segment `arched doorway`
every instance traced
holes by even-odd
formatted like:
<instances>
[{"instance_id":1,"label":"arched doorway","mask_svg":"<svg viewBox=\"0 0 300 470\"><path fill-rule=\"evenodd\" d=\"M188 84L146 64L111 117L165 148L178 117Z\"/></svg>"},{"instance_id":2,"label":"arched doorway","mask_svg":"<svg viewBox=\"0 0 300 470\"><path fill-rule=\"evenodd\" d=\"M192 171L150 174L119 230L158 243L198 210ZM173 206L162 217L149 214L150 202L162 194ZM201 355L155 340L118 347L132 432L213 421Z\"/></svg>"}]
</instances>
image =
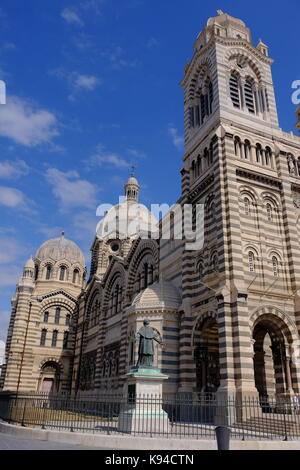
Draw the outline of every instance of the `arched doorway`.
<instances>
[{"instance_id":1,"label":"arched doorway","mask_svg":"<svg viewBox=\"0 0 300 470\"><path fill-rule=\"evenodd\" d=\"M288 329L284 322L278 318L274 319L271 315L266 314L259 317L253 329L254 351L254 366L255 384L261 399L266 400L270 397L283 397L293 393L292 372L292 365L289 352L291 345L292 339Z\"/></svg>"},{"instance_id":2,"label":"arched doorway","mask_svg":"<svg viewBox=\"0 0 300 470\"><path fill-rule=\"evenodd\" d=\"M52 393L56 393L59 391L60 381L60 365L53 361L47 361L41 368L41 372L39 384L39 392L48 395Z\"/></svg>"},{"instance_id":3,"label":"arched doorway","mask_svg":"<svg viewBox=\"0 0 300 470\"><path fill-rule=\"evenodd\" d=\"M194 355L196 367L196 386L197 392L208 394L216 392L220 384L219 348L219 339L218 326L215 318L208 318L198 324L195 330L194 341Z\"/></svg>"}]
</instances>

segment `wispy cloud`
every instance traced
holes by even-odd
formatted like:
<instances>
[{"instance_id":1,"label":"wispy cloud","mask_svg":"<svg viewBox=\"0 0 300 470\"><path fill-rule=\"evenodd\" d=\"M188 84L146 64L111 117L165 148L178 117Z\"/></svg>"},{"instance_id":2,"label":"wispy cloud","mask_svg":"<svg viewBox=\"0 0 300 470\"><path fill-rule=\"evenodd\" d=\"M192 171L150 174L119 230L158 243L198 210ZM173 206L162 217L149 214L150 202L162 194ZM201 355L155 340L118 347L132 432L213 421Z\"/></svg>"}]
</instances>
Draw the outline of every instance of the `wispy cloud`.
<instances>
[{"instance_id":1,"label":"wispy cloud","mask_svg":"<svg viewBox=\"0 0 300 470\"><path fill-rule=\"evenodd\" d=\"M89 239L91 240L96 233L97 224L99 220L96 216L96 212L92 213L88 211L83 211L76 214L73 218L73 224L77 238L85 240Z\"/></svg>"},{"instance_id":2,"label":"wispy cloud","mask_svg":"<svg viewBox=\"0 0 300 470\"><path fill-rule=\"evenodd\" d=\"M178 134L178 130L173 124L169 124L168 128L168 132L172 139L173 144L177 149L178 150L183 150L184 138Z\"/></svg>"},{"instance_id":3,"label":"wispy cloud","mask_svg":"<svg viewBox=\"0 0 300 470\"><path fill-rule=\"evenodd\" d=\"M57 119L54 114L47 110L39 108L26 101L15 96L10 96L7 100L7 104L4 106L0 106L0 136L11 139L17 143L29 147L34 147L45 143L52 144L52 141L55 136L59 135Z\"/></svg>"},{"instance_id":4,"label":"wispy cloud","mask_svg":"<svg viewBox=\"0 0 300 470\"><path fill-rule=\"evenodd\" d=\"M99 166L107 165L119 168L129 168L132 164L126 160L118 155L117 153L111 152L106 151L101 143L97 147L96 153L92 155L89 159L85 161L88 169Z\"/></svg>"},{"instance_id":5,"label":"wispy cloud","mask_svg":"<svg viewBox=\"0 0 300 470\"><path fill-rule=\"evenodd\" d=\"M94 75L89 75L80 73L75 71L71 72L66 71L64 68L59 68L49 72L50 74L59 78L65 79L68 83L70 88L71 88L71 92L68 98L72 101L74 101L77 95L82 91L86 91L90 92L95 90L98 86L102 84L102 79Z\"/></svg>"},{"instance_id":6,"label":"wispy cloud","mask_svg":"<svg viewBox=\"0 0 300 470\"><path fill-rule=\"evenodd\" d=\"M154 37L150 37L146 44L146 46L148 49L152 49L158 47L159 47L159 41Z\"/></svg>"},{"instance_id":7,"label":"wispy cloud","mask_svg":"<svg viewBox=\"0 0 300 470\"><path fill-rule=\"evenodd\" d=\"M5 179L11 179L20 177L28 174L30 169L28 165L23 160L11 161L7 161L0 162L0 178Z\"/></svg>"},{"instance_id":8,"label":"wispy cloud","mask_svg":"<svg viewBox=\"0 0 300 470\"><path fill-rule=\"evenodd\" d=\"M75 7L68 7L61 11L61 17L68 23L77 26L82 27L84 26L84 22L83 21L76 10Z\"/></svg>"},{"instance_id":9,"label":"wispy cloud","mask_svg":"<svg viewBox=\"0 0 300 470\"><path fill-rule=\"evenodd\" d=\"M128 150L127 148L127 153L132 156L140 159L141 158L146 158L146 154L145 153L133 148L129 148Z\"/></svg>"},{"instance_id":10,"label":"wispy cloud","mask_svg":"<svg viewBox=\"0 0 300 470\"><path fill-rule=\"evenodd\" d=\"M28 211L32 211L29 206L33 203L24 195L25 194L18 189L4 186L0 186L0 205L13 209L18 209Z\"/></svg>"},{"instance_id":11,"label":"wispy cloud","mask_svg":"<svg viewBox=\"0 0 300 470\"><path fill-rule=\"evenodd\" d=\"M60 205L60 209L63 213L72 207L96 207L96 195L99 189L93 184L86 180L80 179L79 174L75 171L63 172L55 168L49 168L46 173L46 180L51 185L54 196L58 199Z\"/></svg>"},{"instance_id":12,"label":"wispy cloud","mask_svg":"<svg viewBox=\"0 0 300 470\"><path fill-rule=\"evenodd\" d=\"M140 63L137 59L132 60L128 60L128 59L124 57L124 53L123 49L119 46L116 46L109 50L103 51L99 54L104 58L106 58L110 62L112 67L117 70L124 68L133 68L137 67Z\"/></svg>"}]
</instances>

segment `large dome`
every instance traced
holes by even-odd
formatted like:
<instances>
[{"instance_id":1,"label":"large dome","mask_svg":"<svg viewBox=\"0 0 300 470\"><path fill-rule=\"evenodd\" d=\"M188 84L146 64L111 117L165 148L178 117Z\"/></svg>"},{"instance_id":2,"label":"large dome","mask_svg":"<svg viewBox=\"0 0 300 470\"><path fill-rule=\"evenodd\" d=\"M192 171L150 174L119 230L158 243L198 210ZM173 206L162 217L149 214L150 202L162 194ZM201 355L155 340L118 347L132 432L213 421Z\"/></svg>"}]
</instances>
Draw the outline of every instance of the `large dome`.
<instances>
[{"instance_id":1,"label":"large dome","mask_svg":"<svg viewBox=\"0 0 300 470\"><path fill-rule=\"evenodd\" d=\"M82 252L78 246L72 241L68 239L62 233L62 236L57 238L51 239L45 242L38 250L36 254L35 258L42 262L46 260L51 260L55 262L62 260L66 260L73 264L79 263L81 266L85 266L85 261L84 256Z\"/></svg>"},{"instance_id":2,"label":"large dome","mask_svg":"<svg viewBox=\"0 0 300 470\"><path fill-rule=\"evenodd\" d=\"M158 230L158 222L154 215L149 211L145 205L131 202L125 199L123 202L112 207L109 211L99 223L96 230L98 238L102 239L121 238L119 239L136 238L150 232L154 235Z\"/></svg>"}]
</instances>

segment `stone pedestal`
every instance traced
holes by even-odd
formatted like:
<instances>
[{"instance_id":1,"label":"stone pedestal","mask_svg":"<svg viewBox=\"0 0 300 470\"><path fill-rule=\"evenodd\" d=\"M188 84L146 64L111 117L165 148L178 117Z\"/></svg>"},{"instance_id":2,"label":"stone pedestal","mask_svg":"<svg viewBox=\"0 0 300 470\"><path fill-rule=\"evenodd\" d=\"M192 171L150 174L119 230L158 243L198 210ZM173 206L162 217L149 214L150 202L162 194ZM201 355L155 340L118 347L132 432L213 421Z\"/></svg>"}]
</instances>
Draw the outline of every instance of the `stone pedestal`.
<instances>
[{"instance_id":1,"label":"stone pedestal","mask_svg":"<svg viewBox=\"0 0 300 470\"><path fill-rule=\"evenodd\" d=\"M169 424L168 414L162 408L162 383L169 377L161 373L158 369L150 368L138 368L132 370L123 377L126 381L124 387L124 394L128 401L120 412L119 419L118 428L119 432L146 434L144 435L162 434L168 432Z\"/></svg>"}]
</instances>

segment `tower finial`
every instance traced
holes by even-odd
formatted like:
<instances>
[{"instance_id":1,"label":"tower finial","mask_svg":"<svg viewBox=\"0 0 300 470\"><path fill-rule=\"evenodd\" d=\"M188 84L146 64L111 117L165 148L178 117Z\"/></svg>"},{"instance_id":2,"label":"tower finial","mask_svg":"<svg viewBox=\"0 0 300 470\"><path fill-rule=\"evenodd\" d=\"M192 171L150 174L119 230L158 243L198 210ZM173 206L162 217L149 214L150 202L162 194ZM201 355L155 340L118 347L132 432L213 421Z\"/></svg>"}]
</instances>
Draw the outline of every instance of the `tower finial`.
<instances>
[{"instance_id":1,"label":"tower finial","mask_svg":"<svg viewBox=\"0 0 300 470\"><path fill-rule=\"evenodd\" d=\"M132 171L131 176L134 177L135 177L135 172L136 168L134 165L130 168L132 168Z\"/></svg>"},{"instance_id":2,"label":"tower finial","mask_svg":"<svg viewBox=\"0 0 300 470\"><path fill-rule=\"evenodd\" d=\"M224 14L224 12L223 11L219 9L218 11L217 9L217 14L220 16Z\"/></svg>"},{"instance_id":3,"label":"tower finial","mask_svg":"<svg viewBox=\"0 0 300 470\"><path fill-rule=\"evenodd\" d=\"M62 237L66 236L65 235L65 231L62 231L61 234Z\"/></svg>"}]
</instances>

